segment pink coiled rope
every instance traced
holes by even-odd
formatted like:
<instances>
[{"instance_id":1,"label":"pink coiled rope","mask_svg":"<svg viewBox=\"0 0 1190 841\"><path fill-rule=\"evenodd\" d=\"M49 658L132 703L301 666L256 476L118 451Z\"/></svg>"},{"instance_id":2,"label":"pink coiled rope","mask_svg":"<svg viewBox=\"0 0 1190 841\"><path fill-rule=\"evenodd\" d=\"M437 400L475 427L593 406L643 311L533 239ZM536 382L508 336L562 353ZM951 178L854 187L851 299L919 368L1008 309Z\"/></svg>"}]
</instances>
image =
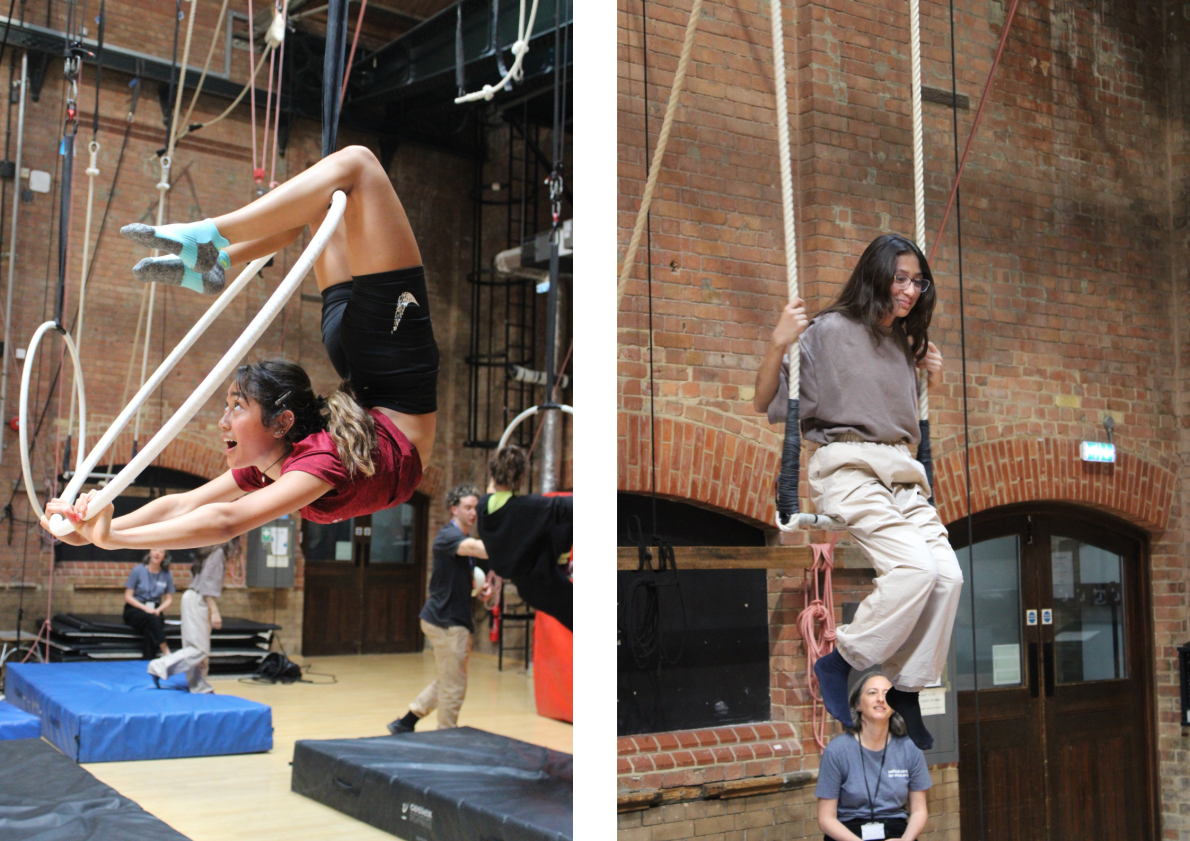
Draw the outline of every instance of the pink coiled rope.
<instances>
[{"instance_id":1,"label":"pink coiled rope","mask_svg":"<svg viewBox=\"0 0 1190 841\"><path fill-rule=\"evenodd\" d=\"M840 535L834 534L829 543L811 545L814 555L814 563L805 573L805 606L798 617L797 624L805 645L807 654L807 684L812 700L812 723L814 738L820 752L826 747L826 726L828 721L814 669L817 659L830 653L834 648L836 639L832 585L833 549ZM823 574L821 592L819 586L819 571ZM811 586L814 594L811 599Z\"/></svg>"}]
</instances>

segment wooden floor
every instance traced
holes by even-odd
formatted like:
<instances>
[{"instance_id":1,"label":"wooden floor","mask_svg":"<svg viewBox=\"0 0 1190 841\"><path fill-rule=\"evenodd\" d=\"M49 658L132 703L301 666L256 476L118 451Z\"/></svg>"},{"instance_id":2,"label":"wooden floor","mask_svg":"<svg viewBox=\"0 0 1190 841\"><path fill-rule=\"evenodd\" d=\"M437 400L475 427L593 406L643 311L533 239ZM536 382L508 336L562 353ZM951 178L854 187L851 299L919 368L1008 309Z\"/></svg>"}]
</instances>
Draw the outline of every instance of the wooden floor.
<instances>
[{"instance_id":1,"label":"wooden floor","mask_svg":"<svg viewBox=\"0 0 1190 841\"><path fill-rule=\"evenodd\" d=\"M385 724L406 711L408 704L434 676L433 655L429 653L312 658L312 671L336 675L338 683L330 686L305 684L262 686L212 679L216 692L245 698L272 706L275 746L270 753L206 758L86 764L87 770L194 841L326 839L390 839L394 837L290 791L290 764L297 739L348 738L386 734ZM569 753L572 749L572 726L535 715L532 679L514 665L499 673L494 655L471 655L467 696L459 718L460 726L471 726ZM436 727L435 713L420 722L418 730Z\"/></svg>"}]
</instances>

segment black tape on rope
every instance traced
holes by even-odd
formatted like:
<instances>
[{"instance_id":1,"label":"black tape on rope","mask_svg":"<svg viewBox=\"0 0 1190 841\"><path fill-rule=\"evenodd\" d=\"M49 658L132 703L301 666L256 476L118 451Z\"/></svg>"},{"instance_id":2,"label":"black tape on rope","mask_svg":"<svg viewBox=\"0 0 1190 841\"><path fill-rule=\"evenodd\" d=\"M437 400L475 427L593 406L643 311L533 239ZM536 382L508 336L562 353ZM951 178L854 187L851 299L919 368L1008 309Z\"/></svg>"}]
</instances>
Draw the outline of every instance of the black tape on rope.
<instances>
[{"instance_id":1,"label":"black tape on rope","mask_svg":"<svg viewBox=\"0 0 1190 841\"><path fill-rule=\"evenodd\" d=\"M789 400L786 422L780 474L778 479L776 505L779 522L783 525L788 525L792 518L799 513L800 452L801 448L799 421L799 401L795 398Z\"/></svg>"},{"instance_id":2,"label":"black tape on rope","mask_svg":"<svg viewBox=\"0 0 1190 841\"><path fill-rule=\"evenodd\" d=\"M327 30L323 71L322 134L322 154L324 158L336 152L337 134L340 116L340 94L345 64L347 21L347 0L330 0L327 10Z\"/></svg>"},{"instance_id":3,"label":"black tape on rope","mask_svg":"<svg viewBox=\"0 0 1190 841\"><path fill-rule=\"evenodd\" d=\"M934 482L934 474L930 438L930 425L928 420L919 420L920 438L917 454L917 460L923 465L930 488L929 504L935 505Z\"/></svg>"}]
</instances>

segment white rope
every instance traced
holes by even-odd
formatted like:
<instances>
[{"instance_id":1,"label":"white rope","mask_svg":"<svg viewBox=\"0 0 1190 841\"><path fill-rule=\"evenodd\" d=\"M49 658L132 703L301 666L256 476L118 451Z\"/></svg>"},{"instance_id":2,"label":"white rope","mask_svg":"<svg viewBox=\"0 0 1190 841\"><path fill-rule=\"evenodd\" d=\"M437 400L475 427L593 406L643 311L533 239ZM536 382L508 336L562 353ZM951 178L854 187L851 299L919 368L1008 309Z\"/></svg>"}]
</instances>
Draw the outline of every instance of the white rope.
<instances>
[{"instance_id":1,"label":"white rope","mask_svg":"<svg viewBox=\"0 0 1190 841\"><path fill-rule=\"evenodd\" d=\"M214 28L212 39L204 66L185 116L181 121L181 125L188 127L190 118L194 110L197 100L202 89L212 60L216 45L220 38L222 25L229 2L229 0L223 0L222 6ZM184 127L182 134L177 137L178 142L188 131Z\"/></svg>"},{"instance_id":2,"label":"white rope","mask_svg":"<svg viewBox=\"0 0 1190 841\"><path fill-rule=\"evenodd\" d=\"M482 90L477 91L455 98L455 105L480 100L492 100L496 92L502 89L512 80L520 81L523 77L522 66L524 58L529 49L528 43L532 33L538 6L538 0L533 1L527 28L525 24L525 0L521 0L518 27L518 39L511 47L515 60L505 76L494 86L485 84Z\"/></svg>"},{"instance_id":3,"label":"white rope","mask_svg":"<svg viewBox=\"0 0 1190 841\"><path fill-rule=\"evenodd\" d=\"M178 88L176 94L176 98L171 118L170 135L166 155L172 157L177 139L179 118L181 114L182 102L184 97L185 79L191 45L197 0L191 0L190 10L187 23L187 28L182 61L179 69Z\"/></svg>"},{"instance_id":4,"label":"white rope","mask_svg":"<svg viewBox=\"0 0 1190 841\"><path fill-rule=\"evenodd\" d=\"M621 306L629 277L634 267L636 255L649 211L655 187L682 89L699 19L701 14L702 0L694 0L688 21L682 51L672 84L668 103L657 145L649 170L641 204L622 266L617 288L617 312Z\"/></svg>"},{"instance_id":5,"label":"white rope","mask_svg":"<svg viewBox=\"0 0 1190 841\"><path fill-rule=\"evenodd\" d=\"M88 177L88 192L80 278L80 290L76 329L74 340L76 349L81 351L85 309L86 288L89 246L92 218L95 177L101 173L97 166L97 155L101 148L99 143L93 139L89 145L90 161L85 173ZM69 435L74 425L75 409L76 403L74 390L72 390L70 412L67 433ZM80 429L80 442L82 432Z\"/></svg>"},{"instance_id":6,"label":"white rope","mask_svg":"<svg viewBox=\"0 0 1190 841\"><path fill-rule=\"evenodd\" d=\"M913 152L915 240L919 249L924 253L926 246L924 179L924 161L922 103L920 15L919 0L910 0L911 70L911 101ZM918 377L919 419L929 421L928 376L923 374Z\"/></svg>"},{"instance_id":7,"label":"white rope","mask_svg":"<svg viewBox=\"0 0 1190 841\"><path fill-rule=\"evenodd\" d=\"M260 59L253 68L250 80L224 112L212 119L205 121L201 124L201 128L207 128L223 120L237 107L249 90L255 91L255 79L265 60L270 56L272 49L268 48L262 54ZM191 133L188 126L178 135L175 145ZM255 148L255 140L252 147Z\"/></svg>"},{"instance_id":8,"label":"white rope","mask_svg":"<svg viewBox=\"0 0 1190 841\"><path fill-rule=\"evenodd\" d=\"M262 309L201 384L147 444L91 502L88 509L93 517L106 507L147 468L211 397L261 337L297 289L323 250L342 218L346 205L346 195L341 191L335 191L327 215L308 246ZM163 378L168 372L166 365L176 362L234 296L253 277L272 255L253 261L196 325L154 376ZM88 474L118 433L114 425L80 466L61 497L65 502L73 502ZM68 535L73 528L69 522L56 517L51 520L51 530L58 536ZM138 407L157 387L149 381L132 400ZM134 410L131 404L120 414L125 424Z\"/></svg>"},{"instance_id":9,"label":"white rope","mask_svg":"<svg viewBox=\"0 0 1190 841\"><path fill-rule=\"evenodd\" d=\"M790 301L798 297L798 284L794 211L786 79L782 11L781 0L770 0L772 35L773 42L779 159L784 230L787 288ZM800 354L791 347L788 354L788 392L792 398L800 392Z\"/></svg>"}]
</instances>

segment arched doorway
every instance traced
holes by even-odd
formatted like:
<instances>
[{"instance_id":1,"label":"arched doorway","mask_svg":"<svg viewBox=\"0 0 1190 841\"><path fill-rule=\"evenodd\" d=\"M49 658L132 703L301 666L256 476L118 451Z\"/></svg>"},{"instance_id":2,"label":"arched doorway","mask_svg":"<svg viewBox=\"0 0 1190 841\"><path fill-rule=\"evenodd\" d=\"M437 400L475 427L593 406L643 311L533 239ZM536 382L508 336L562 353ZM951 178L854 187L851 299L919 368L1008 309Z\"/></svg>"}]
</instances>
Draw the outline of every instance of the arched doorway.
<instances>
[{"instance_id":1,"label":"arched doorway","mask_svg":"<svg viewBox=\"0 0 1190 841\"><path fill-rule=\"evenodd\" d=\"M966 579L954 637L959 713L962 838L979 839L981 813L986 841L1077 841L1156 838L1157 810L1152 690L1151 623L1147 534L1103 512L1061 504L1026 504L987 510L975 517L970 541L965 520L951 524L950 530Z\"/></svg>"}]
</instances>

